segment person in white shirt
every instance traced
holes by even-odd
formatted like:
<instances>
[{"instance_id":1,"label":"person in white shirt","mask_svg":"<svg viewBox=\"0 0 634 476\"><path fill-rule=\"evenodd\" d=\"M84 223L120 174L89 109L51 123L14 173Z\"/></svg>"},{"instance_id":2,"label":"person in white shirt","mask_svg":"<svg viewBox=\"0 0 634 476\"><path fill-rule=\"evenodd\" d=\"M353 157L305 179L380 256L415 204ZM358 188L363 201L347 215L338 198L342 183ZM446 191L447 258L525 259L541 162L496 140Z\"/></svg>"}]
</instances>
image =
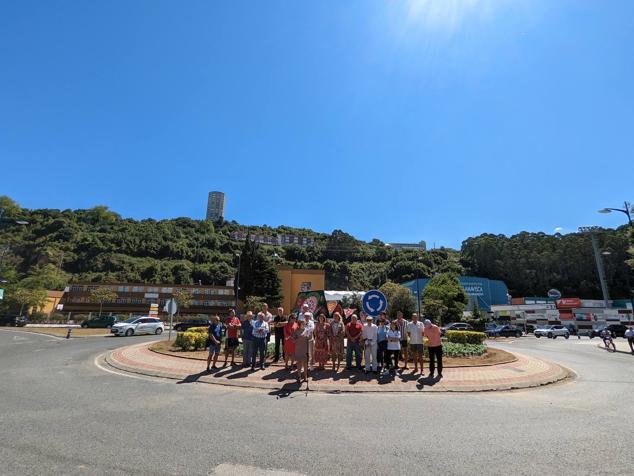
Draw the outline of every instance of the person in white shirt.
<instances>
[{"instance_id":1,"label":"person in white shirt","mask_svg":"<svg viewBox=\"0 0 634 476\"><path fill-rule=\"evenodd\" d=\"M420 362L421 376L423 371L423 332L424 328L423 323L419 322L417 313L413 313L411 322L407 324L407 333L409 337L410 347L414 364L414 369L413 374L418 373L418 365Z\"/></svg>"},{"instance_id":2,"label":"person in white shirt","mask_svg":"<svg viewBox=\"0 0 634 476\"><path fill-rule=\"evenodd\" d=\"M391 373L395 373L399 367L399 357L401 346L401 341L402 337L398 327L398 323L395 321L390 322L390 328L387 333L387 337L388 341L387 345L388 353L388 364Z\"/></svg>"},{"instance_id":3,"label":"person in white shirt","mask_svg":"<svg viewBox=\"0 0 634 476\"><path fill-rule=\"evenodd\" d=\"M372 316L366 316L366 322L362 330L362 338L364 342L365 370L366 374L371 368L374 373L377 373L378 365L377 361L378 337L378 327L374 324Z\"/></svg>"},{"instance_id":4,"label":"person in white shirt","mask_svg":"<svg viewBox=\"0 0 634 476\"><path fill-rule=\"evenodd\" d=\"M632 354L634 354L634 326L629 326L629 327L625 332L624 337L627 338L629 346L631 350Z\"/></svg>"},{"instance_id":5,"label":"person in white shirt","mask_svg":"<svg viewBox=\"0 0 634 476\"><path fill-rule=\"evenodd\" d=\"M265 351L268 358L268 344L270 340L271 331L273 315L269 311L268 304L262 304L262 309L257 316L258 320L262 315L262 320L269 326L269 330L266 336L266 347Z\"/></svg>"}]
</instances>

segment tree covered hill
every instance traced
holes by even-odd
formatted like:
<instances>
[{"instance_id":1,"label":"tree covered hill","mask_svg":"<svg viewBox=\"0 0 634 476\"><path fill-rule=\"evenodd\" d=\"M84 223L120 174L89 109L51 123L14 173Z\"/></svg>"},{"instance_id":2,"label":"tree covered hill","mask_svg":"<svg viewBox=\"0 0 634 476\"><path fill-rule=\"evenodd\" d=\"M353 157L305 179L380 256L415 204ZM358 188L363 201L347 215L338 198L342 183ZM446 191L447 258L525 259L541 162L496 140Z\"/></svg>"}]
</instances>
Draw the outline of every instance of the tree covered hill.
<instances>
[{"instance_id":1,"label":"tree covered hill","mask_svg":"<svg viewBox=\"0 0 634 476\"><path fill-rule=\"evenodd\" d=\"M389 281L404 282L417 276L428 277L444 272L476 275L506 281L513 295L544 295L549 288L558 286L565 294L599 298L600 292L589 237L580 234L552 235L525 232L511 237L487 234L465 240L461 250L442 248L422 252L392 249L379 240L363 242L340 230L328 234L288 227L246 226L231 222L215 223L187 218L160 220L123 218L103 205L84 210L24 209L7 197L0 197L0 209L3 213L0 231L0 251L3 257L0 272L5 279L17 281L28 278L32 280L43 274L49 276L42 285L58 288L63 281L122 281L156 283L222 283L235 274L237 258L244 246L243 242L231 240L231 231L244 231L259 234L291 233L314 238L314 245L305 248L295 245L277 247L261 245L265 252L278 263L302 268L323 268L326 273L326 287L330 289L368 289ZM610 249L606 267L612 296L622 297L628 294L627 280L629 269L624 262L627 256L628 239L625 227L617 230L606 230L602 235L602 246ZM15 220L26 220L30 225L17 225Z\"/></svg>"}]
</instances>

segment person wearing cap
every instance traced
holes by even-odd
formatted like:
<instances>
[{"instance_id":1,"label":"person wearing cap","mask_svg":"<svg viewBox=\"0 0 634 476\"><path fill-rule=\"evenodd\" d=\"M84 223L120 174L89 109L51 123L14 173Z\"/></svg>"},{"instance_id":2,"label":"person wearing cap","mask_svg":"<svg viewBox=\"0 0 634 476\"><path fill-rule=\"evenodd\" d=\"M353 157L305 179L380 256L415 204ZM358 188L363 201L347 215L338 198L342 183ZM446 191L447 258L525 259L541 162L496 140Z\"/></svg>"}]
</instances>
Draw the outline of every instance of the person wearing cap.
<instances>
[{"instance_id":1,"label":"person wearing cap","mask_svg":"<svg viewBox=\"0 0 634 476\"><path fill-rule=\"evenodd\" d=\"M442 372L443 368L442 357L443 351L441 337L441 332L439 327L431 322L429 319L424 319L424 329L423 334L428 340L429 362L430 377L433 378L435 371L435 364L437 361L438 377L442 379Z\"/></svg>"},{"instance_id":2,"label":"person wearing cap","mask_svg":"<svg viewBox=\"0 0 634 476\"><path fill-rule=\"evenodd\" d=\"M309 340L305 331L308 316L304 314L300 314L298 318L298 325L291 338L294 343L294 357L296 362L297 372L297 380L301 383L303 374L304 380L308 381L308 340Z\"/></svg>"},{"instance_id":3,"label":"person wearing cap","mask_svg":"<svg viewBox=\"0 0 634 476\"><path fill-rule=\"evenodd\" d=\"M314 332L315 324L313 318L313 313L309 311L309 306L305 304L302 306L303 314L305 322L305 327L304 332L308 340L309 369L312 371L314 366Z\"/></svg>"},{"instance_id":4,"label":"person wearing cap","mask_svg":"<svg viewBox=\"0 0 634 476\"><path fill-rule=\"evenodd\" d=\"M365 366L365 373L367 373L371 370L376 374L378 369L377 359L378 337L378 329L376 325L373 321L373 316L367 315L366 318L366 323L363 327L362 332L362 336L364 344Z\"/></svg>"},{"instance_id":5,"label":"person wearing cap","mask_svg":"<svg viewBox=\"0 0 634 476\"><path fill-rule=\"evenodd\" d=\"M418 319L418 314L414 313L412 315L412 321L407 326L407 332L409 337L410 347L414 364L414 374L418 373L418 366L420 362L421 375L423 372L423 336L422 338L423 330L423 324Z\"/></svg>"},{"instance_id":6,"label":"person wearing cap","mask_svg":"<svg viewBox=\"0 0 634 476\"><path fill-rule=\"evenodd\" d=\"M347 341L346 356L346 370L351 370L352 360L352 354L354 351L357 370L362 370L361 361L361 355L360 342L362 335L363 326L358 322L356 314L352 314L350 321L346 326L345 333Z\"/></svg>"}]
</instances>

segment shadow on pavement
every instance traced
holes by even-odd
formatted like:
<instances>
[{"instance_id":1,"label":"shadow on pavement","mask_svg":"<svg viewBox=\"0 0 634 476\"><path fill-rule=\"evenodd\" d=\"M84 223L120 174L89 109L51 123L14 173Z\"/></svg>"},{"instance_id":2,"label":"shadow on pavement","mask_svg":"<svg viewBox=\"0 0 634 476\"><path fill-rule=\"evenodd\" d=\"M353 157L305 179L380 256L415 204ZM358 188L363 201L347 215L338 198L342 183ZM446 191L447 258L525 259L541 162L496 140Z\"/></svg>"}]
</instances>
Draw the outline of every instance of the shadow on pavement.
<instances>
[{"instance_id":1,"label":"shadow on pavement","mask_svg":"<svg viewBox=\"0 0 634 476\"><path fill-rule=\"evenodd\" d=\"M189 375L184 378L176 383L179 384L189 383L193 383L199 380L199 378L207 374L206 370L198 373Z\"/></svg>"},{"instance_id":2,"label":"shadow on pavement","mask_svg":"<svg viewBox=\"0 0 634 476\"><path fill-rule=\"evenodd\" d=\"M429 377L421 378L418 380L417 389L419 390L423 390L425 386L433 387L434 385L440 381L441 377L437 376L433 377Z\"/></svg>"},{"instance_id":3,"label":"shadow on pavement","mask_svg":"<svg viewBox=\"0 0 634 476\"><path fill-rule=\"evenodd\" d=\"M296 381L292 383L287 383L283 385L280 389L269 392L269 396L274 396L277 398L285 398L290 396L294 393L302 391L301 387L301 383Z\"/></svg>"}]
</instances>

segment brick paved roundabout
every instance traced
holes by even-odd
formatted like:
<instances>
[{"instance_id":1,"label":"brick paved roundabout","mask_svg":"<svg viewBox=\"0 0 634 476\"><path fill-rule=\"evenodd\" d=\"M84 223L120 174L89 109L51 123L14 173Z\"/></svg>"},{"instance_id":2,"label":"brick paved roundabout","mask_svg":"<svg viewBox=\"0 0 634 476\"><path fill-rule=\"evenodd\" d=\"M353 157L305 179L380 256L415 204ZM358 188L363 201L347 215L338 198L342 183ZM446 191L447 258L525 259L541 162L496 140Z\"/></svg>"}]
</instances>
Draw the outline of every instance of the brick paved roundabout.
<instances>
[{"instance_id":1,"label":"brick paved roundabout","mask_svg":"<svg viewBox=\"0 0 634 476\"><path fill-rule=\"evenodd\" d=\"M573 372L555 363L514 353L517 358L514 362L480 367L446 368L443 372L444 377L441 381L412 375L406 370L402 375L378 377L371 374L367 376L360 372L341 371L336 374L328 370L310 372L308 386L310 391L338 393L343 392L470 392L507 390L537 387L565 380L574 376ZM172 379L184 383L196 382L229 386L285 391L306 390L306 382L300 386L293 375L281 366L269 366L264 370L252 371L238 366L221 368L211 373L206 373L206 364L202 361L161 354L149 350L149 342L120 348L105 354L102 360L106 367L135 374Z\"/></svg>"}]
</instances>

